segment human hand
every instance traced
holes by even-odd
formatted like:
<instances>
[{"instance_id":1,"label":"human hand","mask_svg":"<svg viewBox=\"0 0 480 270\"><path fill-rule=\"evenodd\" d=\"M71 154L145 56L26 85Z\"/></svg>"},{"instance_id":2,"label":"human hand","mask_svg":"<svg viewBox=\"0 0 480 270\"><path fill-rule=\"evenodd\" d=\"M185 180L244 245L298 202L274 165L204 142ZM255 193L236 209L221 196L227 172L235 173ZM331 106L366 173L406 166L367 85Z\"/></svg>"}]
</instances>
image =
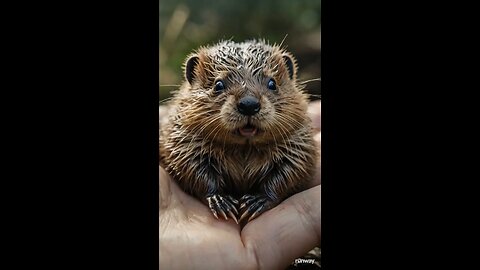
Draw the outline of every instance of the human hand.
<instances>
[{"instance_id":1,"label":"human hand","mask_svg":"<svg viewBox=\"0 0 480 270\"><path fill-rule=\"evenodd\" d=\"M282 202L276 207L264 213L247 224L243 229L232 220L227 221L215 219L208 208L195 198L183 192L162 168L159 169L160 177L160 266L169 269L187 269L191 268L202 269L280 269L285 268L296 258L300 257L320 243L320 167L311 188L295 195ZM320 131L320 103L312 103L309 112L313 120L313 125ZM315 136L320 146L320 133Z\"/></svg>"},{"instance_id":2,"label":"human hand","mask_svg":"<svg viewBox=\"0 0 480 270\"><path fill-rule=\"evenodd\" d=\"M160 269L281 269L287 267L294 259L303 255L320 243L320 185L297 194L291 197L247 224L243 229L231 219L227 221L215 219L208 208L198 200L184 193L162 168L160 168Z\"/></svg>"}]
</instances>

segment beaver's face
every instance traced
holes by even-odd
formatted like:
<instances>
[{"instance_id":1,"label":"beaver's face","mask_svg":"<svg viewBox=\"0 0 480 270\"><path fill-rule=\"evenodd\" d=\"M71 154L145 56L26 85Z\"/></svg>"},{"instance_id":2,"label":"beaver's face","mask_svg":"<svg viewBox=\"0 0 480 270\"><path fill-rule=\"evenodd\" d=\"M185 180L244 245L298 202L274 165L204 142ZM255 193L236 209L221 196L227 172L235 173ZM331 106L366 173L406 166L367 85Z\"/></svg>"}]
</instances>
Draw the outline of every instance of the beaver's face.
<instances>
[{"instance_id":1,"label":"beaver's face","mask_svg":"<svg viewBox=\"0 0 480 270\"><path fill-rule=\"evenodd\" d=\"M189 86L185 92L180 94L185 96L185 106L189 113L195 112L183 125L190 125L191 130L197 133L200 137L226 143L288 143L289 134L305 125L307 117L305 112L307 100L305 95L296 84L296 66L294 57L276 46L272 46L259 42L250 42L238 44L231 42L224 42L212 47L201 49L186 61L186 76ZM187 101L193 96L194 100L186 105Z\"/></svg>"}]
</instances>

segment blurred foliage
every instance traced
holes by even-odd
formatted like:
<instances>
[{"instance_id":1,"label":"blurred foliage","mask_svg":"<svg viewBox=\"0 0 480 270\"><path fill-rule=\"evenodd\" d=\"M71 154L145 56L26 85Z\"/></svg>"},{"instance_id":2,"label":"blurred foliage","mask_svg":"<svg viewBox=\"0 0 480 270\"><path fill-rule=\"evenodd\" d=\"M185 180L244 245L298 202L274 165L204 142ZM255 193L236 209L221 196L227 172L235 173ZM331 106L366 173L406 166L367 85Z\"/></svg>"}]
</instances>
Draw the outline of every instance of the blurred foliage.
<instances>
[{"instance_id":1,"label":"blurred foliage","mask_svg":"<svg viewBox=\"0 0 480 270\"><path fill-rule=\"evenodd\" d=\"M320 50L321 44L320 22L321 0L245 0L241 1L225 0L185 0L181 1L167 0L160 0L160 89L160 100L170 97L169 91L179 87L165 85L180 85L183 79L182 66L187 55L200 46L213 44L223 39L231 39L237 42L257 38L280 44L285 37L283 44L297 59L299 66L299 81L320 78ZM315 81L307 84L307 91L316 96L320 95L320 82Z\"/></svg>"}]
</instances>

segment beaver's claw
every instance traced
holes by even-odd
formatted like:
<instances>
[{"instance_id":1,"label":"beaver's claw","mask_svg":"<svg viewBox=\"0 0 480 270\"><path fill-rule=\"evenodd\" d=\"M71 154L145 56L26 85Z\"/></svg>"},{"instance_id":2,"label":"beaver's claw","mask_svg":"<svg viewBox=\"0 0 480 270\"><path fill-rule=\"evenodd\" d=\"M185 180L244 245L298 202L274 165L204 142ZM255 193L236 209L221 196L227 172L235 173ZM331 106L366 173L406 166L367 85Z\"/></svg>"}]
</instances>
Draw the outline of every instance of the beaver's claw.
<instances>
[{"instance_id":1,"label":"beaver's claw","mask_svg":"<svg viewBox=\"0 0 480 270\"><path fill-rule=\"evenodd\" d=\"M237 210L235 205L238 204L238 201L234 199L230 196L229 196L214 195L206 197L206 198L208 205L214 216L218 219L218 214L220 214L225 218L223 219L228 220L227 214L238 224L237 220L236 215L238 215L238 210Z\"/></svg>"},{"instance_id":2,"label":"beaver's claw","mask_svg":"<svg viewBox=\"0 0 480 270\"><path fill-rule=\"evenodd\" d=\"M239 210L243 213L242 214L239 219L239 223L243 220L248 217L247 223L257 217L264 212L270 209L274 204L267 196L263 195L244 195L240 200L240 206Z\"/></svg>"}]
</instances>

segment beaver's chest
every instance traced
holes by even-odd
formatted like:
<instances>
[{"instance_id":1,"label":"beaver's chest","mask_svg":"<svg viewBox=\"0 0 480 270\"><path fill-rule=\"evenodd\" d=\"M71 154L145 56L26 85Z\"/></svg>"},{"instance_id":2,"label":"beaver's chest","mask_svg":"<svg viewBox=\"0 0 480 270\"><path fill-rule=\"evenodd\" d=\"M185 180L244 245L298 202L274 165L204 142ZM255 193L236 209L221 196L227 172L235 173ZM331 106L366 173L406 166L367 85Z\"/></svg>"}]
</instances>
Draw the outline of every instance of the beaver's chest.
<instances>
[{"instance_id":1,"label":"beaver's chest","mask_svg":"<svg viewBox=\"0 0 480 270\"><path fill-rule=\"evenodd\" d=\"M270 173L273 169L275 164L273 155L274 151L268 151L264 149L246 148L239 147L236 149L232 149L232 151L227 151L220 162L222 163L223 179L225 185L225 189L237 195L251 194L256 192L264 181L268 178Z\"/></svg>"}]
</instances>

